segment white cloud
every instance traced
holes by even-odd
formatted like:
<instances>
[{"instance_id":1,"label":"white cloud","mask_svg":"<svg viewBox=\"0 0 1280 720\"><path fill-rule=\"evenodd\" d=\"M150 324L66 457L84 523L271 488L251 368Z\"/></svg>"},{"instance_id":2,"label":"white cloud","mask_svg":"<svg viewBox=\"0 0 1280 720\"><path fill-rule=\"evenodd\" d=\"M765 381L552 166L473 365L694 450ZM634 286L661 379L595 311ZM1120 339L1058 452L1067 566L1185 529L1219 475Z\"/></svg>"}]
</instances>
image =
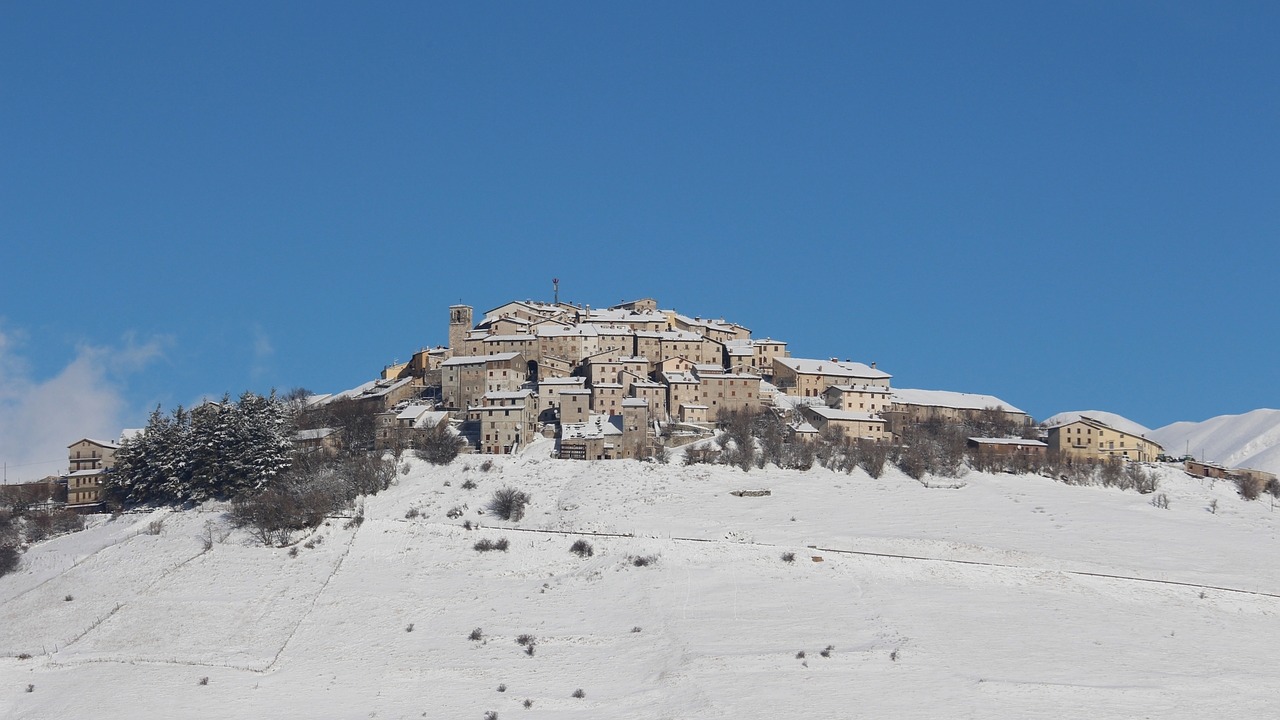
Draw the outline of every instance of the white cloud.
<instances>
[{"instance_id":1,"label":"white cloud","mask_svg":"<svg viewBox=\"0 0 1280 720\"><path fill-rule=\"evenodd\" d=\"M165 341L157 338L143 343L129 335L116 347L79 346L73 360L56 374L44 379L38 379L20 353L21 335L0 330L0 461L8 463L8 481L33 479L66 471L66 446L83 436L114 441L121 429L121 420L127 408L123 393L124 377L137 372L161 355Z\"/></svg>"}]
</instances>

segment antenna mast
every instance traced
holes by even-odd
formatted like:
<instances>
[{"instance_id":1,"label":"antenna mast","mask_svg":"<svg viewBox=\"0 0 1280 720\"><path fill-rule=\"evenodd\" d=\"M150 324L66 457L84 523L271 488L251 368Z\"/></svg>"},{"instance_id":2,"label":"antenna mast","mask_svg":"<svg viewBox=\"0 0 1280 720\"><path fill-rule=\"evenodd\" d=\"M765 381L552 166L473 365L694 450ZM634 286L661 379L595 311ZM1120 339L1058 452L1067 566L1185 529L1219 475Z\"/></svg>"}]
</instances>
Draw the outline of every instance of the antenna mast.
<instances>
[{"instance_id":1,"label":"antenna mast","mask_svg":"<svg viewBox=\"0 0 1280 720\"><path fill-rule=\"evenodd\" d=\"M558 278L553 278L553 288L554 304L558 305L558 285L559 281Z\"/></svg>"}]
</instances>

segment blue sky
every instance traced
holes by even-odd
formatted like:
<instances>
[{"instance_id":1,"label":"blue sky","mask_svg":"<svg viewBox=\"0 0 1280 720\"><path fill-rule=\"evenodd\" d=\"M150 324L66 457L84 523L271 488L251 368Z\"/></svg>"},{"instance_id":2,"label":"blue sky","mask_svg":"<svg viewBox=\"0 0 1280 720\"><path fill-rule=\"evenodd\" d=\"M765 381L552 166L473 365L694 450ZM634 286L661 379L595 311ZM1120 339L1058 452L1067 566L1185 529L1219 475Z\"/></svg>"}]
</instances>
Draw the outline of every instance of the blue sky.
<instances>
[{"instance_id":1,"label":"blue sky","mask_svg":"<svg viewBox=\"0 0 1280 720\"><path fill-rule=\"evenodd\" d=\"M357 384L419 347L446 342L447 305L462 300L484 310L511 298L550 298L552 276L561 278L562 298L599 306L643 295L690 314L723 316L790 343L794 355L875 360L903 386L993 393L1041 418L1066 409L1108 409L1150 426L1278 405L1277 230L1280 226L1280 9L1269 3L635 3L178 3L47 3L0 5L0 268L0 434L0 455L31 462L31 434L65 439L141 422L147 409L250 388L337 390ZM77 407L80 386L106 393L106 410Z\"/></svg>"}]
</instances>

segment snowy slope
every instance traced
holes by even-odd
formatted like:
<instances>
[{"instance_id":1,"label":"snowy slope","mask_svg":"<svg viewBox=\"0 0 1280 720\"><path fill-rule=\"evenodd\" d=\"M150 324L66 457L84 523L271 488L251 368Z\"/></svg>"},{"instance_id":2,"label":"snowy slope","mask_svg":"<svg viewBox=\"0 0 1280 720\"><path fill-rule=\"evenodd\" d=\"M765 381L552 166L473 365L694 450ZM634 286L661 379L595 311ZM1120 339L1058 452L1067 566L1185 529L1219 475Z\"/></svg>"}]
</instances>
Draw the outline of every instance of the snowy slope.
<instances>
[{"instance_id":1,"label":"snowy slope","mask_svg":"<svg viewBox=\"0 0 1280 720\"><path fill-rule=\"evenodd\" d=\"M1259 409L1244 414L1219 416L1200 422L1179 422L1154 430L1151 436L1163 445L1169 453L1180 455L1186 453L1198 458L1231 466L1250 467L1280 474L1280 409Z\"/></svg>"},{"instance_id":2,"label":"snowy slope","mask_svg":"<svg viewBox=\"0 0 1280 720\"><path fill-rule=\"evenodd\" d=\"M1056 414L1041 423L1047 426L1054 426L1072 422L1083 416L1089 417L1099 421L1109 426L1131 434L1142 436L1150 436L1151 430L1118 414L1097 410L1088 410L1084 411L1069 411Z\"/></svg>"},{"instance_id":3,"label":"snowy slope","mask_svg":"<svg viewBox=\"0 0 1280 720\"><path fill-rule=\"evenodd\" d=\"M475 718L492 709L502 718L734 718L833 717L1132 718L1275 717L1275 647L1280 646L1280 565L1264 560L1280 551L1280 518L1266 503L1241 501L1230 484L1199 481L1173 469L1160 469L1168 510L1133 492L1063 485L1044 478L970 473L960 489L931 489L892 470L880 479L824 471L739 471L721 467L552 461L531 451L481 472L474 456L440 468L412 461L389 491L368 500L362 526L335 519L290 551L260 547L238 531L205 553L199 538L219 508L169 514L159 536L144 532L153 516L127 516L32 547L18 573L0 579L0 718ZM534 496L524 521L504 524L477 512L494 490L510 484ZM509 539L509 552L475 552L476 539ZM537 636L536 654L528 657L514 639L523 632ZM595 545L590 559L567 552L577 537ZM770 489L767 497L734 497L737 490ZM637 568L635 556L656 556L656 564ZM466 531L463 518L484 526ZM484 640L466 639L477 626Z\"/></svg>"}]
</instances>

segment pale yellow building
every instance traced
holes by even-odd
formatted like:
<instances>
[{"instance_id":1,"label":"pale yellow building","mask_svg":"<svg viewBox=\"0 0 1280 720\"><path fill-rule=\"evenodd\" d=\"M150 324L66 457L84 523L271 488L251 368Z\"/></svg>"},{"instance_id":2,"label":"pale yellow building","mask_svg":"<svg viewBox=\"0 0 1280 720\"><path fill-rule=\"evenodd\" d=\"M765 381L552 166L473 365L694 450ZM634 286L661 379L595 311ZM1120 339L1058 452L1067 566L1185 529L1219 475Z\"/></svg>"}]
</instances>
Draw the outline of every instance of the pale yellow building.
<instances>
[{"instance_id":1,"label":"pale yellow building","mask_svg":"<svg viewBox=\"0 0 1280 720\"><path fill-rule=\"evenodd\" d=\"M1115 458L1140 462L1154 462L1163 451L1162 447L1151 439L1115 428L1093 418L1082 416L1075 420L1048 427L1048 444L1050 452L1057 452L1070 457L1101 459Z\"/></svg>"},{"instance_id":2,"label":"pale yellow building","mask_svg":"<svg viewBox=\"0 0 1280 720\"><path fill-rule=\"evenodd\" d=\"M870 365L848 361L807 359L775 356L773 360L773 384L784 394L802 397L821 397L826 389L834 385L872 385L889 386L891 375L876 368L874 363Z\"/></svg>"}]
</instances>

